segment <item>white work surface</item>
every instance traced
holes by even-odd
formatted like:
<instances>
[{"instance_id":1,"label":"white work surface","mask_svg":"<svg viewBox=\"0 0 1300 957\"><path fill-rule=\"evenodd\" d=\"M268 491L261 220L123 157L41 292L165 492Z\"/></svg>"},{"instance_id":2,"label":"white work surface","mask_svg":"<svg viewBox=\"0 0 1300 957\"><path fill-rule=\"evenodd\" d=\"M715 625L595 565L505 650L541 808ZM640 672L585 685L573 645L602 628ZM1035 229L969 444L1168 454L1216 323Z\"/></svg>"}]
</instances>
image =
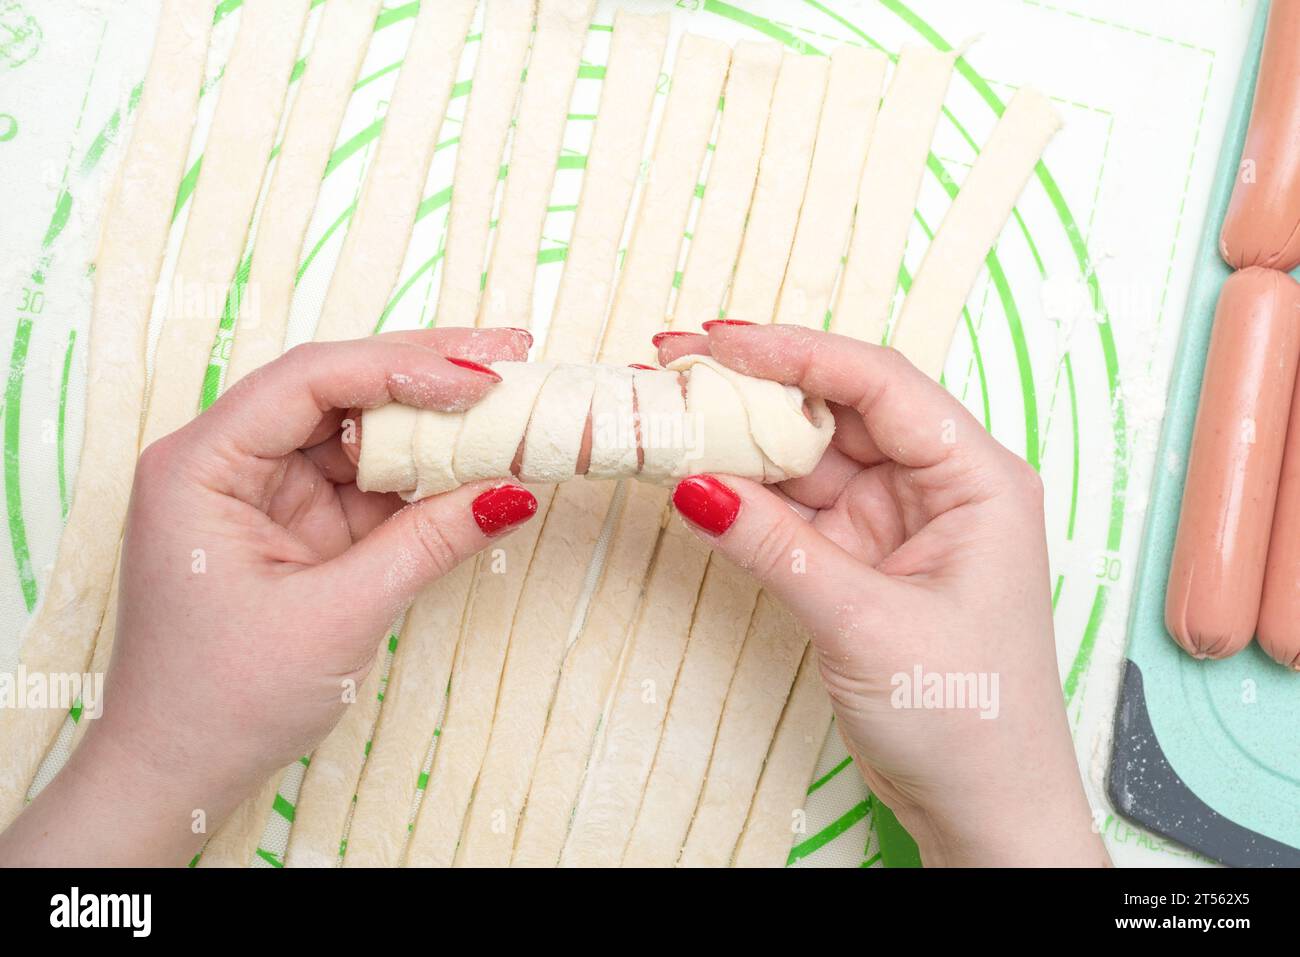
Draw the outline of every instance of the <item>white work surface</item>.
<instances>
[{"instance_id":1,"label":"white work surface","mask_svg":"<svg viewBox=\"0 0 1300 957\"><path fill-rule=\"evenodd\" d=\"M1199 859L1116 818L1105 799L1103 782L1131 588L1166 386L1210 181L1255 4L1244 0L908 0L658 1L629 6L675 10L674 28L733 39L765 33L827 51L837 42L878 43L893 53L904 43L973 42L948 94L906 259L911 274L950 199L943 177L958 185L995 121L987 92L1006 100L1017 85L1034 85L1054 98L1066 123L1045 156L1047 175L1033 180L971 296L944 381L1008 446L1039 464L1045 481L1061 674L1083 777L1117 864L1192 864ZM0 347L11 351L4 410L6 530L0 537L0 669L14 667L23 627L56 552L63 508L73 484L80 442L91 261L104 192L121 157L124 125L112 121L144 74L158 5L151 0L16 0L0 12L0 282ZM447 219L443 204L420 221L386 325L395 328L429 322L439 277L435 261ZM342 237L325 240L295 299L290 341L307 338ZM310 250L355 194L372 144L325 191L307 241ZM539 279L538 326L543 329L562 265L544 255L566 238L572 214L555 211L547 221ZM394 70L354 98L339 143L371 124L392 88ZM560 170L553 203L573 203L582 170ZM449 182L454 149L439 152L429 184ZM214 33L214 61L234 37L228 21ZM595 20L609 24L614 3L602 2ZM385 41L402 46L410 24ZM1095 274L1102 310L1088 289ZM462 97L448 115L463 115Z\"/></svg>"}]
</instances>

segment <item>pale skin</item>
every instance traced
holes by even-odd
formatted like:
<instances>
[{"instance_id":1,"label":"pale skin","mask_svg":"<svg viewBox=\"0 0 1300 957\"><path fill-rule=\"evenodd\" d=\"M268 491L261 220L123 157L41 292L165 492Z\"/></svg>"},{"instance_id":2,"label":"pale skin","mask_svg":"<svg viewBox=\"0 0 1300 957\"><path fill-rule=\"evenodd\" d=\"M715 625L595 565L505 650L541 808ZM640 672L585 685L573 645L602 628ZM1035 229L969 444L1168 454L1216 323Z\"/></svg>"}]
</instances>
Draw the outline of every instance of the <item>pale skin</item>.
<instances>
[{"instance_id":1,"label":"pale skin","mask_svg":"<svg viewBox=\"0 0 1300 957\"><path fill-rule=\"evenodd\" d=\"M450 363L445 355L486 362L527 357L527 333L449 329L299 348L240 383L190 425L147 449L137 469L125 544L117 644L106 682L104 710L64 769L0 838L0 864L167 866L187 863L224 818L272 772L314 748L349 706L340 692L374 667L379 638L419 590L489 544L474 503L500 483L476 483L404 508L397 497L359 493L345 444L347 410L393 401L450 411L467 408L493 387L493 377ZM715 325L705 335L672 337L660 345L664 363L686 352L707 352L739 371L793 384L833 404L838 433L814 474L771 488L724 475L717 480L738 499L734 519L720 535L694 527L713 546L744 565L803 622L811 636L844 739L867 782L916 838L926 865L1103 865L1108 863L1080 782L1060 691L1054 646L1040 480L1026 464L991 438L957 401L891 350L795 328ZM920 666L931 672L997 672L1000 715L983 721L974 710L903 710L891 705L890 676ZM794 549L806 555L805 571L791 570Z\"/></svg>"}]
</instances>

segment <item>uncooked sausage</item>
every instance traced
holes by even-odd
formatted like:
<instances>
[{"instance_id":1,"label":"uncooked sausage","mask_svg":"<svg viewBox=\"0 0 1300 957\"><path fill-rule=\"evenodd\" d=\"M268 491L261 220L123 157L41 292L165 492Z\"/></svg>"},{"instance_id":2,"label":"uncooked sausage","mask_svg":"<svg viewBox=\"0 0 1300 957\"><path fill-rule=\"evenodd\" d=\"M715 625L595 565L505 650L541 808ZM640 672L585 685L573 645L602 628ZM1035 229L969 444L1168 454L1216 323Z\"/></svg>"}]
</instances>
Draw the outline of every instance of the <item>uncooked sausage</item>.
<instances>
[{"instance_id":1,"label":"uncooked sausage","mask_svg":"<svg viewBox=\"0 0 1300 957\"><path fill-rule=\"evenodd\" d=\"M1266 567L1257 633L1257 638L1263 650L1277 661L1295 670L1300 670L1300 389L1293 399Z\"/></svg>"},{"instance_id":2,"label":"uncooked sausage","mask_svg":"<svg viewBox=\"0 0 1300 957\"><path fill-rule=\"evenodd\" d=\"M1246 646L1255 631L1288 417L1300 353L1300 285L1284 273L1250 267L1231 276L1224 285L1217 306L1202 385L1166 599L1165 626L1180 645L1196 657L1226 658Z\"/></svg>"},{"instance_id":3,"label":"uncooked sausage","mask_svg":"<svg viewBox=\"0 0 1300 957\"><path fill-rule=\"evenodd\" d=\"M1271 5L1249 126L1232 196L1220 236L1220 252L1225 261L1236 269L1257 265L1288 271L1300 264L1300 1L1284 0Z\"/></svg>"}]
</instances>

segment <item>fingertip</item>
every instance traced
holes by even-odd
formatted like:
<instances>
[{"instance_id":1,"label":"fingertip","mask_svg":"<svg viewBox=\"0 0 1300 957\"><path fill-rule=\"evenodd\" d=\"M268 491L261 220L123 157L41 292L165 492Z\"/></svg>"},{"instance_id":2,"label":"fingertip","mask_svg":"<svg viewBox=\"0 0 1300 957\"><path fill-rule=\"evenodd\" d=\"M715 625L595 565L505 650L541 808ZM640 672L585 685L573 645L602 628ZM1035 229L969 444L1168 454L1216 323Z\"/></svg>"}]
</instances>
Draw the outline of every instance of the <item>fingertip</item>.
<instances>
[{"instance_id":1,"label":"fingertip","mask_svg":"<svg viewBox=\"0 0 1300 957\"><path fill-rule=\"evenodd\" d=\"M695 354L709 355L710 349L709 337L704 333L675 330L669 330L658 333L651 339L658 352L658 360L661 365L665 365L684 355Z\"/></svg>"},{"instance_id":2,"label":"fingertip","mask_svg":"<svg viewBox=\"0 0 1300 957\"><path fill-rule=\"evenodd\" d=\"M696 334L685 331L677 330L664 330L654 334L651 338L651 342L656 348L660 348L667 342L675 340L679 340Z\"/></svg>"},{"instance_id":3,"label":"fingertip","mask_svg":"<svg viewBox=\"0 0 1300 957\"><path fill-rule=\"evenodd\" d=\"M740 495L726 484L714 476L702 474L687 477L678 483L672 492L672 502L677 511L691 524L710 535L719 536L725 533L735 522L739 514L742 502Z\"/></svg>"},{"instance_id":4,"label":"fingertip","mask_svg":"<svg viewBox=\"0 0 1300 957\"><path fill-rule=\"evenodd\" d=\"M706 321L701 326L706 333L711 333L717 330L724 330L731 327L738 327L753 326L757 324L748 320L729 318L720 318Z\"/></svg>"},{"instance_id":5,"label":"fingertip","mask_svg":"<svg viewBox=\"0 0 1300 957\"><path fill-rule=\"evenodd\" d=\"M405 363L389 372L387 379L387 389L392 400L417 408L445 412L463 412L478 402L493 387L501 381L501 376L486 364L459 356L444 356L426 348L417 347L422 354L418 362Z\"/></svg>"},{"instance_id":6,"label":"fingertip","mask_svg":"<svg viewBox=\"0 0 1300 957\"><path fill-rule=\"evenodd\" d=\"M531 491L517 484L506 483L494 486L478 494L471 502L471 512L476 524L485 537L494 538L516 528L534 517L538 508L537 500Z\"/></svg>"},{"instance_id":7,"label":"fingertip","mask_svg":"<svg viewBox=\"0 0 1300 957\"><path fill-rule=\"evenodd\" d=\"M456 356L448 356L447 361L461 368L487 377L496 382L501 382L501 375L486 365L470 359L463 358Z\"/></svg>"}]
</instances>

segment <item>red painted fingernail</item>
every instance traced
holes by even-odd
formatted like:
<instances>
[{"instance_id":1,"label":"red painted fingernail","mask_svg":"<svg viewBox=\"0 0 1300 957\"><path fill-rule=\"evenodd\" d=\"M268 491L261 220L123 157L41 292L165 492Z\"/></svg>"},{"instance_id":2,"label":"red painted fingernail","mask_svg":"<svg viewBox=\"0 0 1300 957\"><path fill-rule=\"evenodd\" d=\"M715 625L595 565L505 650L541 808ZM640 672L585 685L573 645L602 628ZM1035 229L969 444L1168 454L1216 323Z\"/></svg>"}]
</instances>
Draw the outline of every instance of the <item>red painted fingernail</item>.
<instances>
[{"instance_id":1,"label":"red painted fingernail","mask_svg":"<svg viewBox=\"0 0 1300 957\"><path fill-rule=\"evenodd\" d=\"M529 330L519 327L506 327L511 331L521 334L526 337L527 340L530 347L534 342L534 338Z\"/></svg>"},{"instance_id":2,"label":"red painted fingernail","mask_svg":"<svg viewBox=\"0 0 1300 957\"><path fill-rule=\"evenodd\" d=\"M637 363L629 364L629 368L650 371L657 371L654 366Z\"/></svg>"},{"instance_id":3,"label":"red painted fingernail","mask_svg":"<svg viewBox=\"0 0 1300 957\"><path fill-rule=\"evenodd\" d=\"M501 376L489 367L474 361L458 357L446 357L449 362L455 365L477 373L484 374L490 376L497 381L501 381Z\"/></svg>"},{"instance_id":4,"label":"red painted fingernail","mask_svg":"<svg viewBox=\"0 0 1300 957\"><path fill-rule=\"evenodd\" d=\"M672 338L676 338L693 335L691 332L673 330L657 332L652 338L652 344L657 348L665 341Z\"/></svg>"},{"instance_id":5,"label":"red painted fingernail","mask_svg":"<svg viewBox=\"0 0 1300 957\"><path fill-rule=\"evenodd\" d=\"M750 321L735 319L715 319L702 322L702 327L706 332L717 326L752 326L756 324Z\"/></svg>"},{"instance_id":6,"label":"red painted fingernail","mask_svg":"<svg viewBox=\"0 0 1300 957\"><path fill-rule=\"evenodd\" d=\"M485 491L475 498L471 506L474 519L485 536L494 536L528 520L536 514L537 501L534 495L523 487L507 484Z\"/></svg>"},{"instance_id":7,"label":"red painted fingernail","mask_svg":"<svg viewBox=\"0 0 1300 957\"><path fill-rule=\"evenodd\" d=\"M675 488L672 497L674 505L686 519L711 534L720 535L727 531L735 521L741 505L740 497L732 490L712 476L698 475L684 479Z\"/></svg>"}]
</instances>

